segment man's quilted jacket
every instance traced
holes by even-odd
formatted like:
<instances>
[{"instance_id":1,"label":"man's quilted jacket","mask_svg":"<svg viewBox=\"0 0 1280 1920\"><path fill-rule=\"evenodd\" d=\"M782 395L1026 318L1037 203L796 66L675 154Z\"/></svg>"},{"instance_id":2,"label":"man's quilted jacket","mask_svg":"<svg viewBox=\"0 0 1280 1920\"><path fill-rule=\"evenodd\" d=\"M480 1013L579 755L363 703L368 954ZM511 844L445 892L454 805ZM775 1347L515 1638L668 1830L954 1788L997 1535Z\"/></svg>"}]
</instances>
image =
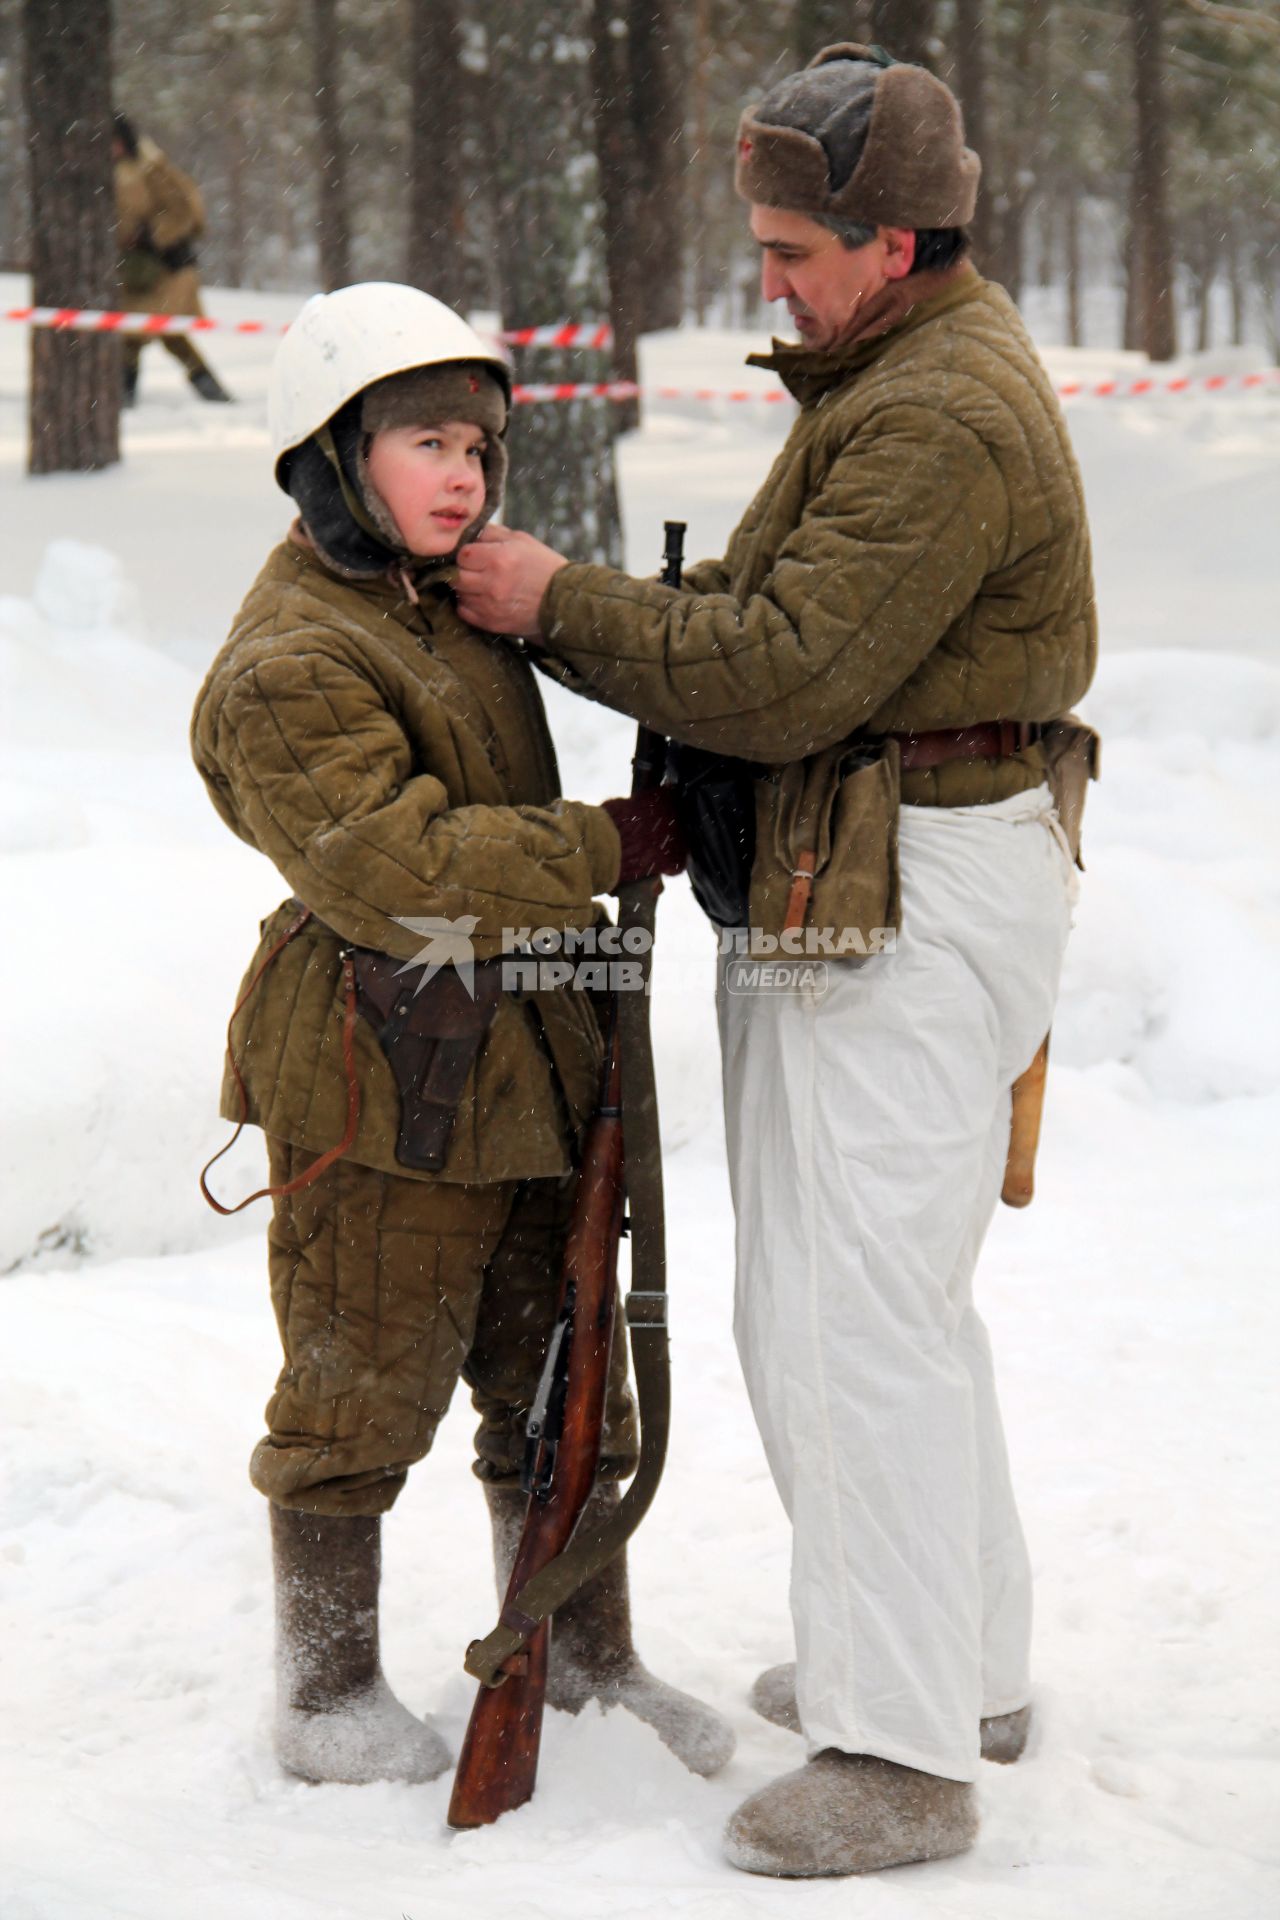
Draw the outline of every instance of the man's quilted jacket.
<instances>
[{"instance_id":1,"label":"man's quilted jacket","mask_svg":"<svg viewBox=\"0 0 1280 1920\"><path fill-rule=\"evenodd\" d=\"M594 565L571 565L553 575L540 614L551 674L679 740L778 769L805 760L851 737L955 727L997 719L1045 721L1064 714L1083 694L1094 672L1097 627L1082 483L1054 393L1015 308L1003 291L964 267L890 331L829 354L783 345L754 362L777 372L801 405L790 435L721 561L690 568L682 591ZM901 776L901 800L918 804L974 805L994 801L1044 780L1043 763L1035 748L1013 760L957 762ZM897 805L891 794L882 829L893 836Z\"/></svg>"}]
</instances>

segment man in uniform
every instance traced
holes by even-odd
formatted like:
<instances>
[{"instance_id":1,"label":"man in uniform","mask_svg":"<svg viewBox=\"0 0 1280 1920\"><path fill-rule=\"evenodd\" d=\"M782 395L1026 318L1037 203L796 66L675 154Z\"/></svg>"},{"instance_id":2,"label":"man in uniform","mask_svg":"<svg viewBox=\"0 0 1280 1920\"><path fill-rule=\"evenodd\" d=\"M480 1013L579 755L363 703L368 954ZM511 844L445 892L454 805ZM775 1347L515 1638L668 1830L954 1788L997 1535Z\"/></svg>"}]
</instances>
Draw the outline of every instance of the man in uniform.
<instances>
[{"instance_id":1,"label":"man in uniform","mask_svg":"<svg viewBox=\"0 0 1280 1920\"><path fill-rule=\"evenodd\" d=\"M807 1735L810 1758L737 1809L725 1839L738 1867L781 1877L854 1873L955 1853L973 1844L979 1759L1016 1760L1029 1729L1030 1577L972 1273L1002 1184L1012 1092L1051 1024L1075 873L1048 780L1095 661L1094 601L1082 485L1053 393L1013 303L966 260L979 173L950 91L925 70L842 44L772 87L739 126L736 181L761 251L764 296L785 302L800 340L763 357L801 404L787 443L721 559L691 568L680 590L561 558L522 534L495 531L462 553L462 612L490 630L541 636L543 664L569 684L692 748L738 758L755 835L738 945L722 979L721 1024L729 1165L737 1218L736 1338L768 1458L795 1532L791 1592L798 1661L757 1681L756 1707ZM812 957L791 991L769 992L750 955Z\"/></svg>"},{"instance_id":2,"label":"man in uniform","mask_svg":"<svg viewBox=\"0 0 1280 1920\"><path fill-rule=\"evenodd\" d=\"M196 185L148 137L138 135L128 116L116 112L113 122L113 157L121 297L129 312L200 316L202 312L195 245L205 225L203 202ZM165 332L156 336L124 334L124 405L136 404L140 357L148 338L157 337L185 371L193 388L205 401L228 402L231 398L187 335Z\"/></svg>"}]
</instances>

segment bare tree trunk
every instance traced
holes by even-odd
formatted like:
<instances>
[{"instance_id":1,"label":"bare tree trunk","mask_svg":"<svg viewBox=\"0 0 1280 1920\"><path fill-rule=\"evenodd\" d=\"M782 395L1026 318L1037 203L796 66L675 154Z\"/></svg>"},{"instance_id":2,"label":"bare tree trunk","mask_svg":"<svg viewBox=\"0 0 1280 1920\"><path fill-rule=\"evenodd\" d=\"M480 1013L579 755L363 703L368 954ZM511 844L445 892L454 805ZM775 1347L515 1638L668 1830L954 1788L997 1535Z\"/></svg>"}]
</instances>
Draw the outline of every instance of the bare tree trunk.
<instances>
[{"instance_id":1,"label":"bare tree trunk","mask_svg":"<svg viewBox=\"0 0 1280 1920\"><path fill-rule=\"evenodd\" d=\"M812 0L796 0L791 38L795 56L799 64L804 65L825 46L845 41L861 41L875 38L872 27L870 0Z\"/></svg>"},{"instance_id":2,"label":"bare tree trunk","mask_svg":"<svg viewBox=\"0 0 1280 1920\"><path fill-rule=\"evenodd\" d=\"M1084 346L1082 306L1082 273L1080 219L1080 199L1078 187L1074 181L1068 184L1065 197L1065 228L1067 328L1067 342L1072 347Z\"/></svg>"},{"instance_id":3,"label":"bare tree trunk","mask_svg":"<svg viewBox=\"0 0 1280 1920\"><path fill-rule=\"evenodd\" d=\"M679 326L682 316L685 159L684 146L685 96L687 66L677 28L678 9L672 0L628 0L628 90L634 146L635 211L634 242L640 300L639 323L641 333Z\"/></svg>"},{"instance_id":4,"label":"bare tree trunk","mask_svg":"<svg viewBox=\"0 0 1280 1920\"><path fill-rule=\"evenodd\" d=\"M1122 330L1122 344L1126 351L1143 351L1142 316L1145 298L1142 285L1145 256L1145 244L1142 238L1144 218L1138 195L1137 173L1130 177L1128 200L1128 239L1125 254L1127 269L1125 283Z\"/></svg>"},{"instance_id":5,"label":"bare tree trunk","mask_svg":"<svg viewBox=\"0 0 1280 1920\"><path fill-rule=\"evenodd\" d=\"M1023 0L1015 50L1016 70L1016 98L1013 106L1014 130L1003 193L1003 210L998 243L998 277L1014 300L1020 299L1026 278L1026 230L1028 205L1036 184L1042 145L1043 116L1047 102L1043 100L1050 27L1050 0Z\"/></svg>"},{"instance_id":6,"label":"bare tree trunk","mask_svg":"<svg viewBox=\"0 0 1280 1920\"><path fill-rule=\"evenodd\" d=\"M116 250L111 148L111 0L24 0L25 102L28 123L32 292L34 305L109 309L115 305ZM111 334L56 333L40 327L31 334L29 470L33 473L98 470L118 461L122 370L120 340Z\"/></svg>"},{"instance_id":7,"label":"bare tree trunk","mask_svg":"<svg viewBox=\"0 0 1280 1920\"><path fill-rule=\"evenodd\" d=\"M977 152L984 167L971 234L977 264L985 270L992 253L992 207L995 184L995 156L988 143L986 9L985 0L955 0L954 48L957 90L961 105L967 144Z\"/></svg>"},{"instance_id":8,"label":"bare tree trunk","mask_svg":"<svg viewBox=\"0 0 1280 1920\"><path fill-rule=\"evenodd\" d=\"M695 0L693 72L693 152L691 156L689 210L693 250L693 301L696 325L705 326L711 295L710 261L708 252L709 220L708 169L709 164L708 67L711 51L709 12L710 0Z\"/></svg>"},{"instance_id":9,"label":"bare tree trunk","mask_svg":"<svg viewBox=\"0 0 1280 1920\"><path fill-rule=\"evenodd\" d=\"M584 51L592 25L589 0L487 0L488 91L503 138L494 151L496 266L506 324L581 318L588 310L606 276L596 170L591 149L591 88ZM578 560L621 561L621 529L615 479L610 401L585 400L520 406L512 424L508 519ZM588 354L516 353L518 380L561 382L599 379Z\"/></svg>"},{"instance_id":10,"label":"bare tree trunk","mask_svg":"<svg viewBox=\"0 0 1280 1920\"><path fill-rule=\"evenodd\" d=\"M319 172L317 221L318 267L321 286L327 291L349 284L351 279L350 236L346 196L346 151L342 137L338 73L339 69L338 0L312 0L312 28Z\"/></svg>"},{"instance_id":11,"label":"bare tree trunk","mask_svg":"<svg viewBox=\"0 0 1280 1920\"><path fill-rule=\"evenodd\" d=\"M460 58L460 27L457 0L410 0L410 148L409 209L406 279L455 308L466 304L468 278L465 248L467 198L462 166L469 90Z\"/></svg>"},{"instance_id":12,"label":"bare tree trunk","mask_svg":"<svg viewBox=\"0 0 1280 1920\"><path fill-rule=\"evenodd\" d=\"M1243 345L1246 320L1246 283L1243 265L1239 220L1233 209L1229 214L1226 238L1227 254L1227 271L1231 308L1231 342L1233 346Z\"/></svg>"},{"instance_id":13,"label":"bare tree trunk","mask_svg":"<svg viewBox=\"0 0 1280 1920\"><path fill-rule=\"evenodd\" d=\"M899 60L934 68L933 39L935 0L871 0L871 30L874 41Z\"/></svg>"},{"instance_id":14,"label":"bare tree trunk","mask_svg":"<svg viewBox=\"0 0 1280 1920\"><path fill-rule=\"evenodd\" d=\"M1134 205L1138 218L1133 265L1138 278L1137 325L1139 343L1153 361L1166 361L1176 356L1175 266L1168 210L1168 108L1164 77L1164 0L1130 0L1131 9L1136 117L1134 165L1135 183Z\"/></svg>"},{"instance_id":15,"label":"bare tree trunk","mask_svg":"<svg viewBox=\"0 0 1280 1920\"><path fill-rule=\"evenodd\" d=\"M226 129L228 197L226 251L228 285L242 287L245 280L248 224L246 198L247 149L245 129L248 118L247 105L244 101L234 101Z\"/></svg>"},{"instance_id":16,"label":"bare tree trunk","mask_svg":"<svg viewBox=\"0 0 1280 1920\"><path fill-rule=\"evenodd\" d=\"M638 381L638 338L642 328L643 293L635 233L637 152L630 121L627 42L616 0L593 0L590 68L603 221L603 239L609 291L609 313L614 336L612 372L615 379ZM619 431L630 430L639 424L639 404L633 401L619 404L613 420Z\"/></svg>"}]
</instances>

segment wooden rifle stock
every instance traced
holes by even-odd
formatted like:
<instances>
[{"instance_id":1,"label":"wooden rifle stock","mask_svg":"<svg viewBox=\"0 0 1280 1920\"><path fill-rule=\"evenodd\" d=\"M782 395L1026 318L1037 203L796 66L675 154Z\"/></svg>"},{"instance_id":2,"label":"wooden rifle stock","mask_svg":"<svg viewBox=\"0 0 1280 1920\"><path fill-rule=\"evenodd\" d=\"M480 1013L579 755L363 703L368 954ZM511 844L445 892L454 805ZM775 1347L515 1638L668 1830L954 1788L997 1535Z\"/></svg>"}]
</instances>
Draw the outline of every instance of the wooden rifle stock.
<instances>
[{"instance_id":1,"label":"wooden rifle stock","mask_svg":"<svg viewBox=\"0 0 1280 1920\"><path fill-rule=\"evenodd\" d=\"M565 1259L560 1311L532 1421L543 1413L555 1365L561 1367L562 1432L548 1440L544 1426L532 1472L533 1491L500 1615L500 1625L525 1641L521 1650L490 1666L479 1642L467 1651L470 1670L488 1676L476 1699L458 1763L448 1815L449 1825L462 1829L486 1825L530 1800L535 1786L553 1619L534 1624L515 1604L523 1589L566 1550L594 1484L600 1452L617 1293L617 1260L625 1194L623 1132L623 1052L627 1052L628 1127L640 1142L633 1169L633 1289L637 1262L650 1276L640 1284L665 1289L660 1165L646 996L634 996L624 1017L615 998L606 1044L600 1104L587 1133ZM651 950L655 905L663 883L657 875L620 889L620 924L646 929ZM667 757L666 738L640 727L633 765L632 794L663 782ZM651 1408L657 1443L636 1478L647 1483L636 1511L642 1514L660 1476L665 1443L666 1385L659 1408ZM681 583L683 523L666 522L662 579L675 587ZM647 1329L661 1341L661 1379L666 1375L665 1290L639 1296L664 1311Z\"/></svg>"},{"instance_id":2,"label":"wooden rifle stock","mask_svg":"<svg viewBox=\"0 0 1280 1920\"><path fill-rule=\"evenodd\" d=\"M1005 1204L1015 1208L1026 1207L1034 1196L1034 1173L1044 1102L1050 1036L1046 1036L1030 1065L1013 1084L1010 1137L1001 1197Z\"/></svg>"},{"instance_id":3,"label":"wooden rifle stock","mask_svg":"<svg viewBox=\"0 0 1280 1920\"><path fill-rule=\"evenodd\" d=\"M565 1255L560 1317L566 1345L562 1432L541 1438L535 1480L551 1465L549 1489L531 1498L501 1614L502 1623L524 1630L513 1604L524 1585L566 1547L593 1486L601 1442L617 1287L617 1257L623 1210L623 1157L619 1052L614 1021L607 1046L601 1102L588 1131ZM525 1650L512 1658L500 1685L480 1688L458 1764L448 1816L450 1826L466 1829L488 1824L527 1801L534 1791L542 1725L551 1622L545 1620L530 1637Z\"/></svg>"}]
</instances>

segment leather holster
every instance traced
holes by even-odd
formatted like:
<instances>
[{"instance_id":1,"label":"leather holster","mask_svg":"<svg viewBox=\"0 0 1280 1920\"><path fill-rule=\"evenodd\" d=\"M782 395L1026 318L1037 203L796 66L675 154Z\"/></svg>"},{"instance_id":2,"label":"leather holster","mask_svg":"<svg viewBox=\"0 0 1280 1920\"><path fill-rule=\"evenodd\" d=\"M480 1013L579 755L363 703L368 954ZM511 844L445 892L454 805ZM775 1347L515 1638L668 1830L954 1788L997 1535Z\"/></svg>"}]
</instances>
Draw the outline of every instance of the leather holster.
<instances>
[{"instance_id":1,"label":"leather holster","mask_svg":"<svg viewBox=\"0 0 1280 1920\"><path fill-rule=\"evenodd\" d=\"M402 1103L395 1158L404 1166L434 1174L442 1171L459 1104L483 1039L496 1014L502 990L502 958L474 964L472 996L462 977L452 965L444 966L422 985L419 969L376 950L348 946L354 966L358 1010L373 1029L394 1076Z\"/></svg>"}]
</instances>

